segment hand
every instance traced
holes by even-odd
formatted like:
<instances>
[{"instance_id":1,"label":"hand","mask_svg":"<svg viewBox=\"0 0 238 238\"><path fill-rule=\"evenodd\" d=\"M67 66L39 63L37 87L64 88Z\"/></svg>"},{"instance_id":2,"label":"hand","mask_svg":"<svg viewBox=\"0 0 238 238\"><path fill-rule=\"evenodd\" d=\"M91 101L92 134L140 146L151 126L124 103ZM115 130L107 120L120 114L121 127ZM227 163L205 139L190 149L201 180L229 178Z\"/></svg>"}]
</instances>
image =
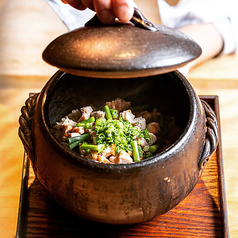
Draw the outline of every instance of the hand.
<instances>
[{"instance_id":1,"label":"hand","mask_svg":"<svg viewBox=\"0 0 238 238\"><path fill-rule=\"evenodd\" d=\"M121 22L125 22L129 21L132 17L134 12L134 4L133 0L62 0L62 2L70 5L75 8L79 10L83 10L87 8L88 8L96 12L101 22L105 24L112 24L115 20L115 18L118 18Z\"/></svg>"}]
</instances>

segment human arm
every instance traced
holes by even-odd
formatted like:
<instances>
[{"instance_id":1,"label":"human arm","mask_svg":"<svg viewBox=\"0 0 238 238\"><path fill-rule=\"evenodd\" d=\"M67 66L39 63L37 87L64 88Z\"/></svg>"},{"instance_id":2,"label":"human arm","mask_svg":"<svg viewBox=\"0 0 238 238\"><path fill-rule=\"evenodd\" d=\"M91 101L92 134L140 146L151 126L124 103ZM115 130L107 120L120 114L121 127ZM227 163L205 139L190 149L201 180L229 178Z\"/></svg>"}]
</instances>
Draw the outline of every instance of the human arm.
<instances>
[{"instance_id":1,"label":"human arm","mask_svg":"<svg viewBox=\"0 0 238 238\"><path fill-rule=\"evenodd\" d=\"M231 7L231 1L226 3L221 0L180 0L176 5L171 5L166 2L169 0L158 0L161 19L163 24L181 31L192 37L202 48L202 55L197 60L193 61L183 68L182 71L186 73L193 67L214 57L220 54L224 55L234 53L236 49L236 39L234 29L234 21L232 21L231 14L226 8Z\"/></svg>"},{"instance_id":2,"label":"human arm","mask_svg":"<svg viewBox=\"0 0 238 238\"><path fill-rule=\"evenodd\" d=\"M189 70L198 65L216 56L222 51L223 47L223 39L220 33L214 25L210 23L206 24L199 24L187 25L183 27L179 28L179 30L188 35L198 43L202 49L202 53L200 57L195 60L191 62L183 68L181 70L182 73L186 74L190 71Z\"/></svg>"}]
</instances>

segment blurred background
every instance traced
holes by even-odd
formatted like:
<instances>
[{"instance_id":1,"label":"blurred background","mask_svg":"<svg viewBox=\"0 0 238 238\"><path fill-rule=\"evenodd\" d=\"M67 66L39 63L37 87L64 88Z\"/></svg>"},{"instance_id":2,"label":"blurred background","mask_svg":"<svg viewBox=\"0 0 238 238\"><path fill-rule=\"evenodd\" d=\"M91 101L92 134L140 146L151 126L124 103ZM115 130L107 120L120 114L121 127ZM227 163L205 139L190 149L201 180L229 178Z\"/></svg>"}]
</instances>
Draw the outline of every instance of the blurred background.
<instances>
[{"instance_id":1,"label":"blurred background","mask_svg":"<svg viewBox=\"0 0 238 238\"><path fill-rule=\"evenodd\" d=\"M12 0L0 0L0 111L0 209L0 237L14 237L16 230L23 159L24 152L22 144L18 136L18 119L20 115L20 110L28 96L30 92L39 92L52 75L58 70L46 64L41 58L41 54L47 44L59 35L68 31L55 13L44 0L32 1L22 0L18 1ZM223 159L225 177L226 199L228 211L228 220L230 237L238 237L238 167L237 159L238 157L238 141L237 137L238 133L238 59L237 55L229 55L215 58L191 70L187 77L195 89L198 95L219 95ZM138 7L149 20L159 23L160 19L158 13L156 1L151 1L150 7L147 1L136 1Z\"/></svg>"}]
</instances>

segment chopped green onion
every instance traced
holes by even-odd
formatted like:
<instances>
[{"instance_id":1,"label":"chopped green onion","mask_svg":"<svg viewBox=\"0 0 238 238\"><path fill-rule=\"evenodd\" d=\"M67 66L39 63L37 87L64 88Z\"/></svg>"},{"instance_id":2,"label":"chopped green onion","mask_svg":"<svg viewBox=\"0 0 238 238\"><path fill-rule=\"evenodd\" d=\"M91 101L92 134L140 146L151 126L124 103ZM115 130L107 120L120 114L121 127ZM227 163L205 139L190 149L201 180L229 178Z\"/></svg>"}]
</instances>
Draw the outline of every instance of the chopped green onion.
<instances>
[{"instance_id":1,"label":"chopped green onion","mask_svg":"<svg viewBox=\"0 0 238 238\"><path fill-rule=\"evenodd\" d=\"M139 162L140 160L139 152L138 147L137 141L135 140L131 142L132 147L133 151L133 157L135 162Z\"/></svg>"},{"instance_id":2,"label":"chopped green onion","mask_svg":"<svg viewBox=\"0 0 238 238\"><path fill-rule=\"evenodd\" d=\"M95 126L102 126L106 121L107 120L103 117L102 117L98 119L97 119L95 123Z\"/></svg>"},{"instance_id":3,"label":"chopped green onion","mask_svg":"<svg viewBox=\"0 0 238 238\"><path fill-rule=\"evenodd\" d=\"M107 106L109 105L105 105L104 109L105 109L106 116L108 120L112 120L112 116L110 110L111 109Z\"/></svg>"},{"instance_id":4,"label":"chopped green onion","mask_svg":"<svg viewBox=\"0 0 238 238\"><path fill-rule=\"evenodd\" d=\"M110 109L110 112L113 118L118 118L119 114L118 116L118 111L114 109Z\"/></svg>"},{"instance_id":5,"label":"chopped green onion","mask_svg":"<svg viewBox=\"0 0 238 238\"><path fill-rule=\"evenodd\" d=\"M146 152L145 156L143 157L148 158L149 158L153 156L154 155L150 152Z\"/></svg>"},{"instance_id":6,"label":"chopped green onion","mask_svg":"<svg viewBox=\"0 0 238 238\"><path fill-rule=\"evenodd\" d=\"M148 146L144 146L143 151L147 152L148 151L149 151L150 146L146 145Z\"/></svg>"},{"instance_id":7,"label":"chopped green onion","mask_svg":"<svg viewBox=\"0 0 238 238\"><path fill-rule=\"evenodd\" d=\"M142 131L141 129L141 132L139 136L140 137L144 137L147 142L150 142L151 138L149 131L147 129L143 129Z\"/></svg>"},{"instance_id":8,"label":"chopped green onion","mask_svg":"<svg viewBox=\"0 0 238 238\"><path fill-rule=\"evenodd\" d=\"M77 146L78 146L80 142L79 141L75 141L70 144L69 145L69 146L71 150Z\"/></svg>"},{"instance_id":9,"label":"chopped green onion","mask_svg":"<svg viewBox=\"0 0 238 238\"><path fill-rule=\"evenodd\" d=\"M105 149L105 145L102 144L96 145L83 143L81 146L81 149L86 150L88 149L93 150L100 152L101 152Z\"/></svg>"},{"instance_id":10,"label":"chopped green onion","mask_svg":"<svg viewBox=\"0 0 238 238\"><path fill-rule=\"evenodd\" d=\"M151 146L150 145L149 151L150 153L154 153L159 149L163 147L165 145L162 143L158 143L156 144L155 144Z\"/></svg>"},{"instance_id":11,"label":"chopped green onion","mask_svg":"<svg viewBox=\"0 0 238 238\"><path fill-rule=\"evenodd\" d=\"M89 122L85 124L85 129L91 129L92 127L92 123L89 123Z\"/></svg>"},{"instance_id":12,"label":"chopped green onion","mask_svg":"<svg viewBox=\"0 0 238 238\"><path fill-rule=\"evenodd\" d=\"M85 140L89 139L90 138L90 134L88 133L89 134L84 134L82 135L69 138L68 139L70 149L72 149L76 147L77 145Z\"/></svg>"},{"instance_id":13,"label":"chopped green onion","mask_svg":"<svg viewBox=\"0 0 238 238\"><path fill-rule=\"evenodd\" d=\"M78 127L82 127L87 128L90 126L88 125L92 123L96 120L95 119L94 117L90 117L90 118L80 122L75 125Z\"/></svg>"},{"instance_id":14,"label":"chopped green onion","mask_svg":"<svg viewBox=\"0 0 238 238\"><path fill-rule=\"evenodd\" d=\"M75 137L68 138L68 141L70 144L76 141L82 142L83 141L90 138L90 134L88 132L87 134L83 134L78 136L73 136Z\"/></svg>"}]
</instances>

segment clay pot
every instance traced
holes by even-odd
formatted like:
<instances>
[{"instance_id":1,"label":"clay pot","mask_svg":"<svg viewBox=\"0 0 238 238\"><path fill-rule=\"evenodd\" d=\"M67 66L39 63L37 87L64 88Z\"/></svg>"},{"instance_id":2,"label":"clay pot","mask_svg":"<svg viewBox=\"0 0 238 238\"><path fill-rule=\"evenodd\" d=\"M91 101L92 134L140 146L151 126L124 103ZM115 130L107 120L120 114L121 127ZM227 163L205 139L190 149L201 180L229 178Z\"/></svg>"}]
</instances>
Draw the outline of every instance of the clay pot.
<instances>
[{"instance_id":1,"label":"clay pot","mask_svg":"<svg viewBox=\"0 0 238 238\"><path fill-rule=\"evenodd\" d=\"M183 34L160 25L153 25L136 10L132 22L136 25L128 24L117 24L110 26L99 26L94 19L83 28L65 34L54 40L46 49L43 54L43 58L49 63L61 69L48 82L40 93L28 98L20 116L20 123L19 134L28 156L31 160L36 175L41 184L46 188L53 199L71 212L85 218L100 222L114 224L130 224L149 220L170 210L186 197L193 189L202 173L204 166L215 150L218 139L216 116L207 103L201 101L186 78L174 69L198 57L201 53L200 47L192 40ZM146 110L151 111L155 108L164 115L175 117L177 125L184 130L170 147L153 157L129 164L106 164L83 158L75 152L61 145L56 139L52 130L55 123L74 109L89 105L99 106L118 97L131 102L134 108L143 105ZM103 51L99 51L102 42L107 43L107 47ZM109 38L105 40L106 34Z\"/></svg>"},{"instance_id":2,"label":"clay pot","mask_svg":"<svg viewBox=\"0 0 238 238\"><path fill-rule=\"evenodd\" d=\"M164 74L138 78L122 79L91 78L76 76L59 71L48 81L40 93L28 98L26 105L22 107L22 113L20 121L19 135L32 162L35 174L42 185L46 188L53 199L65 208L75 214L88 219L100 222L114 224L130 224L149 220L170 210L186 197L193 189L202 173L204 166L215 150L218 139L216 116L207 103L199 99L194 90L186 78L176 71ZM52 126L61 118L73 109L92 104L98 106L118 97L131 101L134 107L143 105L149 110L156 108L162 113L176 118L176 124L185 129L171 146L159 154L143 161L130 164L106 164L83 158L78 154L60 144L53 135Z\"/></svg>"}]
</instances>

